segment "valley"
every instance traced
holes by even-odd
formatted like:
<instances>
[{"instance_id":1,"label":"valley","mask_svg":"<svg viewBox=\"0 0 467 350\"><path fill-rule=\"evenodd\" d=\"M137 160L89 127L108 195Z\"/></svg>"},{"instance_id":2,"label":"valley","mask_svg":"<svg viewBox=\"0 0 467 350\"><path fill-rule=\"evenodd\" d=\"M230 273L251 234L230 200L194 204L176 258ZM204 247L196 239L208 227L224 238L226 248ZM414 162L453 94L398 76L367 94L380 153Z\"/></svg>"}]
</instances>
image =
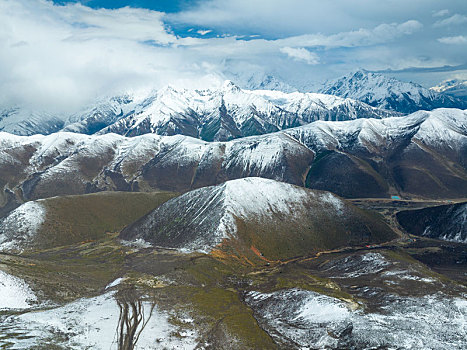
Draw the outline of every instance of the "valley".
<instances>
[{"instance_id":1,"label":"valley","mask_svg":"<svg viewBox=\"0 0 467 350\"><path fill-rule=\"evenodd\" d=\"M3 251L0 255L1 270L19 278L28 285L36 299L27 301L31 305L22 311L0 311L0 343L5 348L61 349L91 347L107 347L122 349L123 342L134 341L137 348L229 348L298 349L309 343L336 348L369 348L399 345L401 341L444 349L463 344L462 321L466 306L463 301L467 288L465 273L467 258L463 243L445 242L415 236L405 231L393 220L400 207L412 209L437 206L440 201L369 199L353 199L353 203L364 210L373 210L397 234L381 243L367 242L328 250L320 249L306 253L296 246L284 256L271 255L259 245L240 248L239 242L204 252L168 247L152 246L143 240L126 241L118 238L118 230L135 219L120 217L118 206L134 206L129 200L141 201L143 194L160 212L162 206L180 198L178 207L185 205L190 209L190 202L170 193L136 194L115 192L63 197L74 210L73 221L67 221L66 205L54 205L61 197L49 199L47 220L51 220L41 231L40 245L29 245L19 253ZM426 337L431 331L445 325L443 319L457 317L460 322L457 327L444 328L449 340L449 347L442 338ZM88 208L87 203L101 203L112 211L92 222L84 218L97 209ZM59 243L57 235L63 235L64 222L68 222L68 232L81 232L74 242ZM128 323L136 328L140 337L131 337L128 332L118 330L123 317L129 317ZM428 318L410 320L410 315L425 307L428 302L432 307ZM120 218L121 226L105 225L109 214ZM140 323L132 324L132 312L145 315ZM78 229L86 221L95 231ZM380 323L383 317L392 320L390 324ZM405 327L418 330L408 334ZM61 222L61 226L54 228L54 222ZM270 236L270 245L277 239Z\"/></svg>"}]
</instances>

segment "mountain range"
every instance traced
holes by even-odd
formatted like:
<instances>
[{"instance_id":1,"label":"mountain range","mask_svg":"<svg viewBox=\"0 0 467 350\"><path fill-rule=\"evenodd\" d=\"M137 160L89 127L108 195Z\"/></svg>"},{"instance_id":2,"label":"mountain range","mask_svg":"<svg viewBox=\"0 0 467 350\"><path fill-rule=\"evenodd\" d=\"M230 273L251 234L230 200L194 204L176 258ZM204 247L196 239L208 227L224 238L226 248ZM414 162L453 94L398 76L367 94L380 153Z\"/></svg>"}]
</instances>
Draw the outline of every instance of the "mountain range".
<instances>
[{"instance_id":1,"label":"mountain range","mask_svg":"<svg viewBox=\"0 0 467 350\"><path fill-rule=\"evenodd\" d=\"M378 109L357 101L327 95L310 93L285 93L269 90L243 90L230 81L226 81L221 88L213 90L191 90L169 87L143 94L127 94L102 100L81 112L62 118L48 114L41 115L34 114L32 120L28 111L17 109L9 113L5 112L5 117L0 122L0 128L8 132L21 135L29 135L38 133L47 134L61 130L87 134L102 133L116 133L127 136L134 136L151 133L165 136L179 134L195 137L208 141L225 141L236 138L273 132L306 124L318 120L348 120L360 118L382 118L399 115L393 112Z\"/></svg>"},{"instance_id":2,"label":"mountain range","mask_svg":"<svg viewBox=\"0 0 467 350\"><path fill-rule=\"evenodd\" d=\"M46 136L17 136L5 133L0 133L0 184L3 189L1 197L2 209L9 210L23 201L61 195L81 194L106 190L145 191L157 189L176 191L185 191L243 177L263 177L311 188L330 191L347 198L366 197L388 197L392 195L429 198L467 197L467 116L465 111L453 109L439 109L431 112L418 112L404 118L364 119L342 122L320 121L303 126L269 134L242 138L226 142L208 142L185 136L162 136L151 134L134 137L126 137L114 134L88 135L62 132Z\"/></svg>"},{"instance_id":3,"label":"mountain range","mask_svg":"<svg viewBox=\"0 0 467 350\"><path fill-rule=\"evenodd\" d=\"M467 108L467 101L463 99L443 93L444 91L431 90L411 82L403 82L394 78L388 77L382 74L370 72L363 70L358 70L345 76L326 82L319 92L357 100L372 106L384 109L391 110L406 114L415 112L419 110L431 110L442 107L447 108L458 108L463 109Z\"/></svg>"},{"instance_id":4,"label":"mountain range","mask_svg":"<svg viewBox=\"0 0 467 350\"><path fill-rule=\"evenodd\" d=\"M463 99L467 98L467 80L461 79L449 79L442 82L430 89L438 93L442 93Z\"/></svg>"},{"instance_id":5,"label":"mountain range","mask_svg":"<svg viewBox=\"0 0 467 350\"><path fill-rule=\"evenodd\" d=\"M77 113L56 115L22 108L5 109L0 120L0 199L0 348L132 349L141 348L228 349L454 349L466 348L466 286L467 110L456 108L435 108L437 104L461 107L459 100L379 76L366 72L351 75L353 83L333 92L343 94L354 89L368 92L355 97L374 104L327 94L242 89L231 82L212 90L163 89L103 98ZM259 74L247 83L255 87L288 90L278 79Z\"/></svg>"},{"instance_id":6,"label":"mountain range","mask_svg":"<svg viewBox=\"0 0 467 350\"><path fill-rule=\"evenodd\" d=\"M254 83L241 84L256 90L245 90L227 80L220 88L203 90L193 90L170 87L142 92L129 92L106 98L100 98L89 106L71 114L43 112L26 107L17 107L3 108L0 112L0 130L19 135L48 134L60 131L68 131L87 134L104 133L112 132L127 136L135 136L147 133L166 135L180 134L197 138L207 141L225 141L241 137L264 134L302 125L319 120L351 120L361 118L383 118L402 115L421 110L432 110L436 108L467 108L467 102L463 99L432 90L426 89L417 84L402 82L384 75L360 70L338 79L326 83L319 89L319 93L300 93L269 75L252 76ZM244 77L238 77L239 81L244 81Z\"/></svg>"}]
</instances>

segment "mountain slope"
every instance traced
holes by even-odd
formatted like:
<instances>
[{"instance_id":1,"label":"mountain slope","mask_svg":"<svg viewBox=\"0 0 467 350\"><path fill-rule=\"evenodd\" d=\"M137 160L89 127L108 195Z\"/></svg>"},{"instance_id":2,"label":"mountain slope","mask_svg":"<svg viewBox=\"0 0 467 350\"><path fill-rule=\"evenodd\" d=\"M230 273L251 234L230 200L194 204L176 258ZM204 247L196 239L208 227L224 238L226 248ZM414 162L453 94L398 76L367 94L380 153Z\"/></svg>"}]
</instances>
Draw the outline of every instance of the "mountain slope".
<instances>
[{"instance_id":1,"label":"mountain slope","mask_svg":"<svg viewBox=\"0 0 467 350\"><path fill-rule=\"evenodd\" d=\"M240 258L244 256L250 260L256 256L268 260L288 259L296 256L309 254L313 252L352 245L362 245L382 242L395 238L395 234L376 215L367 213L355 207L329 192L314 191L271 180L258 178L246 178L227 182L221 185L194 190L167 202L141 219L125 228L118 237L128 240L140 239L158 246L193 251L209 252L217 248L227 254L232 254Z\"/></svg>"},{"instance_id":2,"label":"mountain slope","mask_svg":"<svg viewBox=\"0 0 467 350\"><path fill-rule=\"evenodd\" d=\"M21 251L25 249L43 249L72 244L104 238L109 232L117 232L127 225L176 195L170 192L136 193L114 192L102 192L94 194L78 196L68 196L56 197L25 203L0 220L0 251Z\"/></svg>"},{"instance_id":3,"label":"mountain slope","mask_svg":"<svg viewBox=\"0 0 467 350\"><path fill-rule=\"evenodd\" d=\"M270 134L242 138L226 142L207 142L184 136L160 136L151 134L130 138L114 134L92 135L61 133L45 136L23 137L0 132L0 216L10 211L21 202L61 195L81 194L100 191L150 191L156 189L175 191L184 191L246 177L263 177L307 187L330 191L347 198L400 196L432 198L461 198L467 196L467 112L453 109L440 109L430 112L418 112L403 118L369 119L341 122L328 122L320 121L304 126Z\"/></svg>"},{"instance_id":4,"label":"mountain slope","mask_svg":"<svg viewBox=\"0 0 467 350\"><path fill-rule=\"evenodd\" d=\"M402 227L408 232L415 235L456 242L467 243L467 202L433 207L423 209L403 211L397 213L397 218Z\"/></svg>"},{"instance_id":5,"label":"mountain slope","mask_svg":"<svg viewBox=\"0 0 467 350\"><path fill-rule=\"evenodd\" d=\"M463 109L467 108L467 102L452 96L430 90L414 83L408 83L376 73L372 73L364 70L360 70L337 79L327 82L320 90L321 93L334 95L347 98L358 100L375 107L386 109L408 114L420 110L432 110L438 108L458 108Z\"/></svg>"},{"instance_id":6,"label":"mountain slope","mask_svg":"<svg viewBox=\"0 0 467 350\"><path fill-rule=\"evenodd\" d=\"M459 79L449 79L451 80L446 80L431 88L430 89L438 93L442 93L453 96L459 98L467 99L467 80Z\"/></svg>"},{"instance_id":7,"label":"mountain slope","mask_svg":"<svg viewBox=\"0 0 467 350\"><path fill-rule=\"evenodd\" d=\"M48 134L59 131L64 127L65 123L64 118L66 117L59 115L54 115L50 113L36 111L28 108L22 108L17 106L15 107L0 109L0 131L6 132L19 135Z\"/></svg>"},{"instance_id":8,"label":"mountain slope","mask_svg":"<svg viewBox=\"0 0 467 350\"><path fill-rule=\"evenodd\" d=\"M467 135L467 112L453 109L440 109L430 112L418 112L404 118L393 118L382 120L360 120L348 123L342 122L328 123L318 122L286 132L315 152L316 157L307 176L306 187L332 191L344 197L385 197L392 195L420 196L427 198L462 198L466 195Z\"/></svg>"}]
</instances>

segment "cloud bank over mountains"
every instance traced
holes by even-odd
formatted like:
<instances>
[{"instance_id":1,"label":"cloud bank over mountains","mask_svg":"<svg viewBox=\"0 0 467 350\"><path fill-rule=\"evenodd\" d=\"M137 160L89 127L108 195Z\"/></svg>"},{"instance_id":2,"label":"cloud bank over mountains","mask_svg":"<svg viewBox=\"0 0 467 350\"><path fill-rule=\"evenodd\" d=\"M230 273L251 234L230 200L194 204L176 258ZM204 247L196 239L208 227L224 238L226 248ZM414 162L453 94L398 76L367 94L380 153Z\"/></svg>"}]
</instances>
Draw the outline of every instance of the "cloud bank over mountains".
<instances>
[{"instance_id":1,"label":"cloud bank over mountains","mask_svg":"<svg viewBox=\"0 0 467 350\"><path fill-rule=\"evenodd\" d=\"M297 0L281 1L228 1L224 0L202 1L187 5L181 12L168 13L142 8L123 7L118 9L90 8L78 2L59 4L44 0L0 0L0 105L28 104L36 108L60 111L76 109L102 95L111 95L125 90L157 88L170 84L192 88L211 87L221 84L227 73L239 74L242 67L254 74L262 72L276 76L290 85L303 86L308 82L330 79L354 69L361 67L371 70L425 68L465 65L467 23L466 18L467 6L464 1L391 1L384 4L363 0L350 3L338 0L325 2Z\"/></svg>"}]
</instances>

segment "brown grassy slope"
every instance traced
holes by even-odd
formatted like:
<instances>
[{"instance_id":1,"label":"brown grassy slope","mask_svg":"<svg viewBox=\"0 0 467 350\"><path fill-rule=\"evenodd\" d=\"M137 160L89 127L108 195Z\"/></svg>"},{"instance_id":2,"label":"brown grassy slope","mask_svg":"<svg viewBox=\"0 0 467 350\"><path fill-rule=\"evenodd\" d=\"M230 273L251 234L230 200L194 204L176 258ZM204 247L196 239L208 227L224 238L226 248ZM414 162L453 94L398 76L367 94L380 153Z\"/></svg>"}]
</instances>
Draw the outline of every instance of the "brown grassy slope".
<instances>
[{"instance_id":1,"label":"brown grassy slope","mask_svg":"<svg viewBox=\"0 0 467 350\"><path fill-rule=\"evenodd\" d=\"M106 192L84 195L56 197L47 199L42 202L46 208L47 212L45 221L36 237L35 245L39 248L48 248L99 239L105 236L107 232L116 232L120 230L126 225L134 221L148 212L154 209L171 198L176 197L174 192L162 192L142 193L118 192Z\"/></svg>"}]
</instances>

